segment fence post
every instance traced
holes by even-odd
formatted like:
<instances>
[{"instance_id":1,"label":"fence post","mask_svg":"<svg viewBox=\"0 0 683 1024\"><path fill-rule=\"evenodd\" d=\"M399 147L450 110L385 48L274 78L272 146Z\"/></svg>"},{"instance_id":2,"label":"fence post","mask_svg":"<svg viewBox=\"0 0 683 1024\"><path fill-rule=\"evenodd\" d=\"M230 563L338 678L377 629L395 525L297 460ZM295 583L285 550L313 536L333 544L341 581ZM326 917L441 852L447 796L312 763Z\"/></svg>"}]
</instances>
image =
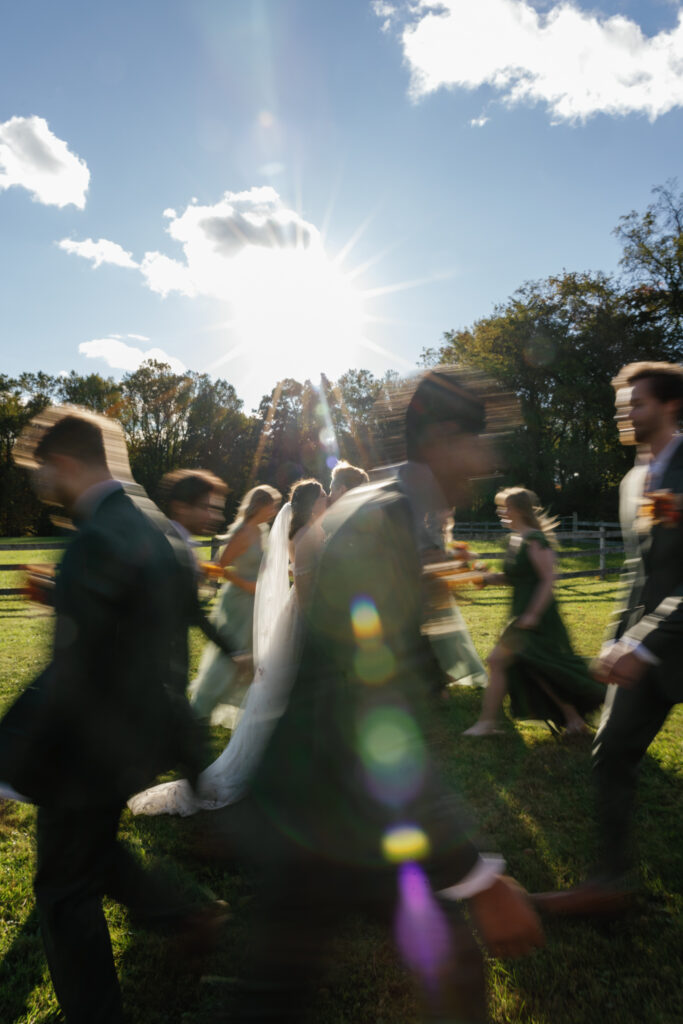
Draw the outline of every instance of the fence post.
<instances>
[{"instance_id":1,"label":"fence post","mask_svg":"<svg viewBox=\"0 0 683 1024\"><path fill-rule=\"evenodd\" d=\"M600 526L599 551L599 558L600 578L604 580L606 569L606 529L603 523Z\"/></svg>"},{"instance_id":2,"label":"fence post","mask_svg":"<svg viewBox=\"0 0 683 1024\"><path fill-rule=\"evenodd\" d=\"M578 531L578 514L575 510L572 514L572 531L573 539L576 540L576 535Z\"/></svg>"}]
</instances>

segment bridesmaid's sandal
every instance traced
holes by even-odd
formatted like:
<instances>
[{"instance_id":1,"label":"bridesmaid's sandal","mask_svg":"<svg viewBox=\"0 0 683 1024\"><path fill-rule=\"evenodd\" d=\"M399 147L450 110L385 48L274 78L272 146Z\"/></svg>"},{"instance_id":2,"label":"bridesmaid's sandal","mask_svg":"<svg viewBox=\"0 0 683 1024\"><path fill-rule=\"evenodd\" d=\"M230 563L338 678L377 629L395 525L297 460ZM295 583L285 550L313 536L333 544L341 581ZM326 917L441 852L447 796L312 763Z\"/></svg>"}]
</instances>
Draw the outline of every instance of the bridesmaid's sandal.
<instances>
[{"instance_id":1,"label":"bridesmaid's sandal","mask_svg":"<svg viewBox=\"0 0 683 1024\"><path fill-rule=\"evenodd\" d=\"M503 735L505 730L500 729L494 722L478 722L461 734L465 736L482 737L486 736Z\"/></svg>"},{"instance_id":2,"label":"bridesmaid's sandal","mask_svg":"<svg viewBox=\"0 0 683 1024\"><path fill-rule=\"evenodd\" d=\"M566 725L562 735L566 738L574 738L579 737L592 736L592 731L588 725L583 721L581 720Z\"/></svg>"}]
</instances>

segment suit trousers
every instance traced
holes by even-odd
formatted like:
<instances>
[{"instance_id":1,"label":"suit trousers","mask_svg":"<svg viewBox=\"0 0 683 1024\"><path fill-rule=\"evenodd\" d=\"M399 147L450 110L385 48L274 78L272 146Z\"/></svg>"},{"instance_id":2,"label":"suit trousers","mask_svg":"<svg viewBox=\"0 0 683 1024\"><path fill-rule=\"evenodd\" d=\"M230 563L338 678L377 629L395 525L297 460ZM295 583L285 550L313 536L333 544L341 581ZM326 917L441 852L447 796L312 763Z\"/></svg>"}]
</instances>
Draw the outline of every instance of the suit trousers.
<instances>
[{"instance_id":1,"label":"suit trousers","mask_svg":"<svg viewBox=\"0 0 683 1024\"><path fill-rule=\"evenodd\" d=\"M189 903L179 896L177 888L159 872L146 871L116 838L122 806L117 804L109 807L89 807L79 811L40 807L37 816L37 866L34 887L44 945L55 992L68 1024L120 1024L124 1018L109 934L102 906L102 896L108 896L128 907L135 918L149 926L165 927L177 925L191 910Z\"/></svg>"},{"instance_id":2,"label":"suit trousers","mask_svg":"<svg viewBox=\"0 0 683 1024\"><path fill-rule=\"evenodd\" d=\"M593 767L597 788L597 811L601 854L600 873L615 881L631 868L631 824L639 766L647 750L664 723L674 703L658 688L656 672L651 670L631 689L609 686L601 723L593 745Z\"/></svg>"},{"instance_id":3,"label":"suit trousers","mask_svg":"<svg viewBox=\"0 0 683 1024\"><path fill-rule=\"evenodd\" d=\"M483 1024L487 1021L485 971L482 953L457 903L432 897L424 875L427 911L417 906L414 918L401 924L401 915L405 915L396 868L374 870L330 865L309 857L296 862L274 864L259 879L259 903L254 924L246 974L228 1019L232 1023L299 1024L307 1018L308 1002L323 979L331 944L348 915L363 914L391 932L422 996L422 1019L443 1024Z\"/></svg>"}]
</instances>

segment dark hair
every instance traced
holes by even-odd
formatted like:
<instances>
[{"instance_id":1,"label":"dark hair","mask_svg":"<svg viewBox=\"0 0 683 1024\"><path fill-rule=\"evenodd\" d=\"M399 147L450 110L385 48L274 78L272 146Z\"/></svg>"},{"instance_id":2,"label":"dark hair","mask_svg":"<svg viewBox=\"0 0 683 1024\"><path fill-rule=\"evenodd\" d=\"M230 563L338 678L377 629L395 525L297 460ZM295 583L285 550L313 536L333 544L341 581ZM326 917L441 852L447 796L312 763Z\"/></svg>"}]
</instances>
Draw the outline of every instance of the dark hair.
<instances>
[{"instance_id":1,"label":"dark hair","mask_svg":"<svg viewBox=\"0 0 683 1024\"><path fill-rule=\"evenodd\" d=\"M325 492L319 481L312 478L301 480L294 484L290 492L289 499L291 506L291 519L289 533L290 541L296 533L308 523L311 517L313 508L316 502Z\"/></svg>"},{"instance_id":2,"label":"dark hair","mask_svg":"<svg viewBox=\"0 0 683 1024\"><path fill-rule=\"evenodd\" d=\"M485 404L463 386L455 374L442 371L430 371L422 377L414 392L407 408L405 424L407 455L409 459L419 461L421 456L421 449L428 429L435 424L449 422L456 422L463 433L478 434L482 433L486 426L486 411Z\"/></svg>"},{"instance_id":3,"label":"dark hair","mask_svg":"<svg viewBox=\"0 0 683 1024\"><path fill-rule=\"evenodd\" d=\"M199 470L177 470L165 475L160 482L160 492L162 500L169 509L173 502L179 502L193 506L197 504L208 494L215 493L221 497L227 495L227 487L225 483L209 471Z\"/></svg>"},{"instance_id":4,"label":"dark hair","mask_svg":"<svg viewBox=\"0 0 683 1024\"><path fill-rule=\"evenodd\" d=\"M53 455L67 455L86 464L107 469L107 463L102 432L97 425L84 418L74 415L66 415L45 432L35 447L34 455L37 460L43 461Z\"/></svg>"},{"instance_id":5,"label":"dark hair","mask_svg":"<svg viewBox=\"0 0 683 1024\"><path fill-rule=\"evenodd\" d=\"M335 465L331 475L331 486L338 484L348 490L352 489L368 482L369 478L367 472L344 461L340 461Z\"/></svg>"},{"instance_id":6,"label":"dark hair","mask_svg":"<svg viewBox=\"0 0 683 1024\"><path fill-rule=\"evenodd\" d=\"M683 406L683 369L680 365L661 362L644 362L634 364L626 369L626 381L631 385L640 380L647 380L652 394L658 402L663 404L672 401L679 402L679 416Z\"/></svg>"}]
</instances>

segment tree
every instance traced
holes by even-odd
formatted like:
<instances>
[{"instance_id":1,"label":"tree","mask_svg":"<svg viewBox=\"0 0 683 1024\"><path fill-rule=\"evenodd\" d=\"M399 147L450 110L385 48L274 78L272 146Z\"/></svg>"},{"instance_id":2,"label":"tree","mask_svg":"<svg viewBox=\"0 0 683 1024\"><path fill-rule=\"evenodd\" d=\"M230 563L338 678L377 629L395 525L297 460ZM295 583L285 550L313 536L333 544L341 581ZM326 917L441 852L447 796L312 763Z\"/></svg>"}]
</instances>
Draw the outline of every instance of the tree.
<instances>
[{"instance_id":1,"label":"tree","mask_svg":"<svg viewBox=\"0 0 683 1024\"><path fill-rule=\"evenodd\" d=\"M683 352L683 192L678 192L675 179L652 189L655 199L642 215L635 210L622 217L614 232L623 245L623 254L620 262L632 286L632 308L642 316L655 321L667 335L670 359L680 359Z\"/></svg>"},{"instance_id":2,"label":"tree","mask_svg":"<svg viewBox=\"0 0 683 1024\"><path fill-rule=\"evenodd\" d=\"M12 461L12 449L17 438L27 423L55 399L58 380L42 372L21 374L17 379L0 374L0 535L17 535L51 532L48 514L33 493L26 472L16 467Z\"/></svg>"},{"instance_id":3,"label":"tree","mask_svg":"<svg viewBox=\"0 0 683 1024\"><path fill-rule=\"evenodd\" d=\"M169 365L153 360L147 360L138 369L125 375L122 381L124 397L120 417L127 435L133 476L151 493L162 475L180 464L183 444L186 435L189 409L192 397L193 383L191 374L173 374Z\"/></svg>"},{"instance_id":4,"label":"tree","mask_svg":"<svg viewBox=\"0 0 683 1024\"><path fill-rule=\"evenodd\" d=\"M559 513L578 511L589 518L616 514L616 486L630 459L619 444L613 419L614 409L611 379L625 363L642 358L665 358L669 347L660 326L651 322L645 323L633 312L629 299L606 274L567 274L525 284L506 303L495 308L492 315L477 321L469 330L446 332L441 348L423 353L427 362L463 362L487 372L504 387L515 392L520 401L523 425L511 434L506 444L505 475L501 481L529 486Z\"/></svg>"},{"instance_id":5,"label":"tree","mask_svg":"<svg viewBox=\"0 0 683 1024\"><path fill-rule=\"evenodd\" d=\"M86 376L81 376L72 370L69 374L59 380L57 390L60 400L69 404L80 405L98 413L116 416L120 414L122 401L122 387L111 377L104 378L99 373L92 373Z\"/></svg>"}]
</instances>

